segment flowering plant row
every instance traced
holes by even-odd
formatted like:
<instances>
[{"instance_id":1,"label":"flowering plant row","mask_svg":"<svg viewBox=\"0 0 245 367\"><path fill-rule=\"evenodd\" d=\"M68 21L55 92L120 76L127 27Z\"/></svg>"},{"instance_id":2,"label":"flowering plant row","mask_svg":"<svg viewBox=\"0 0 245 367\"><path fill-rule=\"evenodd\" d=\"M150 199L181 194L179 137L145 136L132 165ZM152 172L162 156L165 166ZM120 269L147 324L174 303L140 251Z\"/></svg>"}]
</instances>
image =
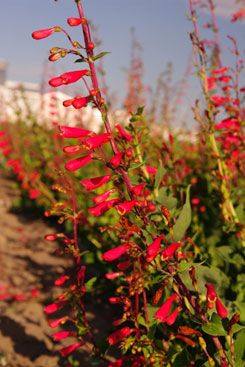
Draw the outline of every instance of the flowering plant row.
<instances>
[{"instance_id":1,"label":"flowering plant row","mask_svg":"<svg viewBox=\"0 0 245 367\"><path fill-rule=\"evenodd\" d=\"M151 134L147 113L141 105L131 112L129 125L111 124L107 105L100 88L94 63L106 53L95 54L96 46L92 40L89 23L85 17L81 0L75 0L79 18L67 18L68 26L81 26L84 42L76 43L64 29L56 27L36 31L31 35L37 40L53 36L55 32L64 32L73 49L53 48L49 59L53 62L70 54L78 56L85 66L82 70L68 71L49 80L50 87L57 87L82 81L87 91L85 96L76 96L62 103L66 108L84 109L89 104L100 111L105 129L97 133L80 126L72 127L67 124L45 129L35 124L31 126L34 133L28 143L10 127L1 133L1 147L7 161L31 199L37 199L45 208L45 216L59 215L59 223L68 222L67 229L45 235L47 242L59 240L62 246L57 249L57 254L74 257L74 274L65 274L54 282L57 287L68 286L52 304L45 307L44 312L54 318L49 324L53 329L62 325L64 330L53 334L54 340L77 337L77 341L58 351L68 359L68 366L77 364L71 356L72 352L85 349L90 353L91 364L111 367L130 366L243 366L245 328L244 299L244 219L241 186L244 174L242 94L244 90L239 84L239 74L242 69L236 41L232 39L237 60L236 71L222 64L217 37L208 52L209 44L200 38L196 20L196 9L190 0L190 9L194 30L190 35L193 46L195 61L205 101L196 100L193 110L196 119L200 124L200 133L195 142L182 141L170 133L168 141L162 141L161 135ZM102 287L110 305L116 309L111 332L102 339L97 340L89 324L86 309L90 293L101 296ZM215 30L215 17L213 3L209 2L213 16L211 25ZM56 319L54 314L63 308L65 315ZM25 123L16 129L28 129ZM120 356L113 351L119 346ZM89 277L90 272L96 273L100 275ZM29 159L30 155L34 156L35 164Z\"/></svg>"}]
</instances>

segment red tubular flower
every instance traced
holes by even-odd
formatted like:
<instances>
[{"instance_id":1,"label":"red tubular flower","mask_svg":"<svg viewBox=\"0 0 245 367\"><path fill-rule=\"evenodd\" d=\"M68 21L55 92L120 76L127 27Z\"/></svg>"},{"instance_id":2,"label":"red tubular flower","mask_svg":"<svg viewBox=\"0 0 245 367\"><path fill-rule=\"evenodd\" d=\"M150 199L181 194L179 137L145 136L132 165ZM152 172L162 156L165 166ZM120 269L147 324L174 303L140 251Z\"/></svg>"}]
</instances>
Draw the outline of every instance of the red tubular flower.
<instances>
[{"instance_id":1,"label":"red tubular flower","mask_svg":"<svg viewBox=\"0 0 245 367\"><path fill-rule=\"evenodd\" d=\"M115 126L120 133L122 137L126 140L130 142L131 141L133 140L132 136L130 135L122 128L121 127L118 123L116 126L115 124Z\"/></svg>"},{"instance_id":2,"label":"red tubular flower","mask_svg":"<svg viewBox=\"0 0 245 367\"><path fill-rule=\"evenodd\" d=\"M116 304L121 303L122 300L121 297L111 297L110 296L109 301L111 304Z\"/></svg>"},{"instance_id":3,"label":"red tubular flower","mask_svg":"<svg viewBox=\"0 0 245 367\"><path fill-rule=\"evenodd\" d=\"M110 137L111 137L111 134L107 133L105 133L103 134L97 135L89 139L87 139L85 143L88 148L88 149L93 150L99 146L103 144L108 142Z\"/></svg>"},{"instance_id":4,"label":"red tubular flower","mask_svg":"<svg viewBox=\"0 0 245 367\"><path fill-rule=\"evenodd\" d=\"M55 280L54 284L55 286L59 286L63 285L68 278L68 276L66 275L62 275L62 276Z\"/></svg>"},{"instance_id":5,"label":"red tubular flower","mask_svg":"<svg viewBox=\"0 0 245 367\"><path fill-rule=\"evenodd\" d=\"M58 233L56 234L48 234L44 236L44 239L48 241L53 241L57 239L57 238L64 237L64 234L62 233Z\"/></svg>"},{"instance_id":6,"label":"red tubular flower","mask_svg":"<svg viewBox=\"0 0 245 367\"><path fill-rule=\"evenodd\" d=\"M68 17L67 22L70 26L77 26L81 24L82 20L79 18L69 18Z\"/></svg>"},{"instance_id":7,"label":"red tubular flower","mask_svg":"<svg viewBox=\"0 0 245 367\"><path fill-rule=\"evenodd\" d=\"M73 344L60 350L59 351L60 354L64 357L65 357L71 353L76 349L82 345L82 343L80 342Z\"/></svg>"},{"instance_id":8,"label":"red tubular flower","mask_svg":"<svg viewBox=\"0 0 245 367\"><path fill-rule=\"evenodd\" d=\"M49 323L49 326L53 328L58 327L60 325L65 323L68 319L68 318L69 317L65 316L63 317L62 317L58 319L54 320Z\"/></svg>"},{"instance_id":9,"label":"red tubular flower","mask_svg":"<svg viewBox=\"0 0 245 367\"><path fill-rule=\"evenodd\" d=\"M29 196L30 199L36 199L40 194L39 190L35 189L34 189L30 191Z\"/></svg>"},{"instance_id":10,"label":"red tubular flower","mask_svg":"<svg viewBox=\"0 0 245 367\"><path fill-rule=\"evenodd\" d=\"M65 164L65 168L69 171L74 171L81 168L82 167L87 164L92 160L93 156L92 154L88 154L88 155L78 158L68 162Z\"/></svg>"},{"instance_id":11,"label":"red tubular flower","mask_svg":"<svg viewBox=\"0 0 245 367\"><path fill-rule=\"evenodd\" d=\"M207 289L207 298L208 302L215 302L217 298L217 295L212 284L213 283L206 283L205 286Z\"/></svg>"},{"instance_id":12,"label":"red tubular flower","mask_svg":"<svg viewBox=\"0 0 245 367\"><path fill-rule=\"evenodd\" d=\"M94 217L101 215L110 209L119 201L120 201L120 198L115 198L117 199L112 199L108 201L103 202L95 206L88 209L88 212L92 213Z\"/></svg>"},{"instance_id":13,"label":"red tubular flower","mask_svg":"<svg viewBox=\"0 0 245 367\"><path fill-rule=\"evenodd\" d=\"M245 17L245 8L241 8L241 10L235 13L232 13L232 15L231 22L235 22L239 19Z\"/></svg>"},{"instance_id":14,"label":"red tubular flower","mask_svg":"<svg viewBox=\"0 0 245 367\"><path fill-rule=\"evenodd\" d=\"M146 261L149 262L153 261L156 257L158 253L160 247L161 241L164 236L165 235L161 235L147 248Z\"/></svg>"},{"instance_id":15,"label":"red tubular flower","mask_svg":"<svg viewBox=\"0 0 245 367\"><path fill-rule=\"evenodd\" d=\"M66 302L64 301L59 301L61 302L54 303L49 305L44 308L44 312L47 314L50 314L55 312L61 308Z\"/></svg>"},{"instance_id":16,"label":"red tubular flower","mask_svg":"<svg viewBox=\"0 0 245 367\"><path fill-rule=\"evenodd\" d=\"M50 80L49 81L49 85L53 87L57 87L63 85L63 82L61 77L56 77Z\"/></svg>"},{"instance_id":17,"label":"red tubular flower","mask_svg":"<svg viewBox=\"0 0 245 367\"><path fill-rule=\"evenodd\" d=\"M226 318L228 314L228 313L227 309L226 309L218 298L216 300L216 310L218 314L221 318Z\"/></svg>"},{"instance_id":18,"label":"red tubular flower","mask_svg":"<svg viewBox=\"0 0 245 367\"><path fill-rule=\"evenodd\" d=\"M63 138L79 138L89 136L93 136L94 134L94 132L87 130L75 127L63 126L59 126L59 131L60 129Z\"/></svg>"},{"instance_id":19,"label":"red tubular flower","mask_svg":"<svg viewBox=\"0 0 245 367\"><path fill-rule=\"evenodd\" d=\"M107 176L103 176L94 178L81 181L80 182L85 188L87 190L93 190L107 183L112 176L113 175L105 175Z\"/></svg>"},{"instance_id":20,"label":"red tubular flower","mask_svg":"<svg viewBox=\"0 0 245 367\"><path fill-rule=\"evenodd\" d=\"M119 257L126 252L129 247L127 244L126 244L119 246L110 250L109 250L102 255L102 259L105 261L109 261L108 262L116 260Z\"/></svg>"},{"instance_id":21,"label":"red tubular flower","mask_svg":"<svg viewBox=\"0 0 245 367\"><path fill-rule=\"evenodd\" d=\"M117 268L122 271L123 271L129 268L131 265L132 264L131 261L125 261L117 264Z\"/></svg>"},{"instance_id":22,"label":"red tubular flower","mask_svg":"<svg viewBox=\"0 0 245 367\"><path fill-rule=\"evenodd\" d=\"M68 107L71 106L74 100L74 98L66 100L63 101L63 105L64 107Z\"/></svg>"},{"instance_id":23,"label":"red tubular flower","mask_svg":"<svg viewBox=\"0 0 245 367\"><path fill-rule=\"evenodd\" d=\"M225 97L218 95L213 95L215 96L211 96L211 99L215 107L217 107L224 104L225 103L229 102L230 100L231 102L231 98L229 97Z\"/></svg>"},{"instance_id":24,"label":"red tubular flower","mask_svg":"<svg viewBox=\"0 0 245 367\"><path fill-rule=\"evenodd\" d=\"M139 202L138 200L130 200L115 206L116 209L120 215L124 215L131 211Z\"/></svg>"},{"instance_id":25,"label":"red tubular flower","mask_svg":"<svg viewBox=\"0 0 245 367\"><path fill-rule=\"evenodd\" d=\"M63 332L58 332L53 334L52 336L55 342L56 341L57 341L67 338L67 337L75 335L75 332L73 331L61 331Z\"/></svg>"},{"instance_id":26,"label":"red tubular flower","mask_svg":"<svg viewBox=\"0 0 245 367\"><path fill-rule=\"evenodd\" d=\"M80 109L86 106L89 101L90 97L81 97L73 99L72 104L74 108L79 109Z\"/></svg>"},{"instance_id":27,"label":"red tubular flower","mask_svg":"<svg viewBox=\"0 0 245 367\"><path fill-rule=\"evenodd\" d=\"M116 272L112 273L106 273L105 276L106 279L111 280L118 278L122 273L120 272Z\"/></svg>"},{"instance_id":28,"label":"red tubular flower","mask_svg":"<svg viewBox=\"0 0 245 367\"><path fill-rule=\"evenodd\" d=\"M169 316L167 316L165 320L166 322L169 326L175 323L177 317L179 312L179 308L175 309Z\"/></svg>"},{"instance_id":29,"label":"red tubular flower","mask_svg":"<svg viewBox=\"0 0 245 367\"><path fill-rule=\"evenodd\" d=\"M212 73L215 74L222 74L226 72L229 68L229 66L224 67L219 69L212 70Z\"/></svg>"},{"instance_id":30,"label":"red tubular flower","mask_svg":"<svg viewBox=\"0 0 245 367\"><path fill-rule=\"evenodd\" d=\"M63 151L68 154L72 154L76 152L80 152L80 153L84 151L85 150L78 145L73 145L71 146L67 146L63 148Z\"/></svg>"},{"instance_id":31,"label":"red tubular flower","mask_svg":"<svg viewBox=\"0 0 245 367\"><path fill-rule=\"evenodd\" d=\"M177 248L181 247L181 244L179 243L174 243L161 252L161 258L163 261L168 259L171 258L177 249Z\"/></svg>"},{"instance_id":32,"label":"red tubular flower","mask_svg":"<svg viewBox=\"0 0 245 367\"><path fill-rule=\"evenodd\" d=\"M45 29L43 30L39 30L32 33L32 37L37 40L49 37L51 35L55 32L57 32L63 30L59 27L54 27L52 28Z\"/></svg>"},{"instance_id":33,"label":"red tubular flower","mask_svg":"<svg viewBox=\"0 0 245 367\"><path fill-rule=\"evenodd\" d=\"M177 296L178 295L174 294L173 295L169 297L167 301L165 301L163 305L161 307L156 313L154 316L154 317L158 319L162 322L164 322L166 321L166 317L168 314L171 308L173 302L176 298Z\"/></svg>"},{"instance_id":34,"label":"red tubular flower","mask_svg":"<svg viewBox=\"0 0 245 367\"><path fill-rule=\"evenodd\" d=\"M119 330L118 330L112 334L108 337L107 338L108 343L112 346L118 343L123 339L130 335L133 331L134 330L129 328L129 327L125 327Z\"/></svg>"},{"instance_id":35,"label":"red tubular flower","mask_svg":"<svg viewBox=\"0 0 245 367\"><path fill-rule=\"evenodd\" d=\"M114 167L118 167L121 163L123 154L124 154L124 152L120 152L118 153L113 157L111 158L110 162Z\"/></svg>"},{"instance_id":36,"label":"red tubular flower","mask_svg":"<svg viewBox=\"0 0 245 367\"><path fill-rule=\"evenodd\" d=\"M126 358L125 357L121 359L120 359L115 362L112 363L107 366L108 367L122 367L123 366L123 362L124 362Z\"/></svg>"},{"instance_id":37,"label":"red tubular flower","mask_svg":"<svg viewBox=\"0 0 245 367\"><path fill-rule=\"evenodd\" d=\"M73 83L77 81L81 78L86 75L88 75L89 71L90 70L86 69L84 70L80 70L68 72L64 73L60 76L62 80L63 84L69 84Z\"/></svg>"},{"instance_id":38,"label":"red tubular flower","mask_svg":"<svg viewBox=\"0 0 245 367\"><path fill-rule=\"evenodd\" d=\"M132 188L132 190L134 194L134 195L139 196L142 194L142 191L145 185L144 183L141 183L137 185Z\"/></svg>"},{"instance_id":39,"label":"red tubular flower","mask_svg":"<svg viewBox=\"0 0 245 367\"><path fill-rule=\"evenodd\" d=\"M111 189L93 198L93 202L96 204L99 204L103 202L109 198L111 194L114 190L115 189Z\"/></svg>"},{"instance_id":40,"label":"red tubular flower","mask_svg":"<svg viewBox=\"0 0 245 367\"><path fill-rule=\"evenodd\" d=\"M151 174L156 174L157 173L157 169L153 167L149 166L147 166L145 167L148 173Z\"/></svg>"}]
</instances>

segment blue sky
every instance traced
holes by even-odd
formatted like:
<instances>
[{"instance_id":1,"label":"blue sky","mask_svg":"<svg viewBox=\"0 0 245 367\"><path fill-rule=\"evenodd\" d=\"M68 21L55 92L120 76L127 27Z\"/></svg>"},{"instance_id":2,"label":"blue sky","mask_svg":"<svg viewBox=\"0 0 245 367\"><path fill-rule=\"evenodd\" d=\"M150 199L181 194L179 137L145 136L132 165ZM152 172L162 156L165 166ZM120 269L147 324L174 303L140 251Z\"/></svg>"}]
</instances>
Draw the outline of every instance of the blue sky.
<instances>
[{"instance_id":1,"label":"blue sky","mask_svg":"<svg viewBox=\"0 0 245 367\"><path fill-rule=\"evenodd\" d=\"M144 77L145 84L153 87L156 83L158 75L166 68L166 64L170 61L174 64L174 76L175 80L181 79L187 67L187 61L191 51L191 45L186 31L192 31L192 24L186 20L185 13L188 9L188 0L83 0L85 14L98 28L100 37L103 43L102 50L112 52L104 58L104 66L106 73L106 79L111 91L116 92L120 99L125 95L126 81L122 67L129 67L130 53L130 28L134 26L138 40L143 45ZM36 41L31 38L31 33L35 30L47 28L58 25L66 28L74 35L73 39L81 40L79 29L69 28L65 20L69 17L77 16L76 7L73 0L60 0L56 2L52 0L1 0L0 11L0 42L1 46L0 59L8 60L8 79L21 81L40 82L44 63L48 56L48 51L52 46L68 46L63 34L56 33L48 39ZM232 0L216 0L218 4L218 15L217 19L220 32L221 47L224 52L224 64L233 63L233 57L228 50L231 45L226 36L230 34L237 38L240 48L244 50L244 25L240 22L231 24L227 15L230 13ZM59 73L75 68L72 57L70 57L65 60L58 60L55 64L55 70L50 73ZM204 23L209 17L204 13L200 24ZM195 83L191 81L192 89L197 87ZM45 73L51 72L46 69Z\"/></svg>"}]
</instances>

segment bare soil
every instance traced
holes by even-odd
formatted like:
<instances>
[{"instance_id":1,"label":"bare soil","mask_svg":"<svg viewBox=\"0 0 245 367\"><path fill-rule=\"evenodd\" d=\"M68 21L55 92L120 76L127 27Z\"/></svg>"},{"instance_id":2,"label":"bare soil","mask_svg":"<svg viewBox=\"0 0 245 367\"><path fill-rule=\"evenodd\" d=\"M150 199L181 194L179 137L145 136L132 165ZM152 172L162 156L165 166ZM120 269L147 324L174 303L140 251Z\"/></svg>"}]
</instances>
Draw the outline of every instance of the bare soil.
<instances>
[{"instance_id":1,"label":"bare soil","mask_svg":"<svg viewBox=\"0 0 245 367\"><path fill-rule=\"evenodd\" d=\"M58 289L54 285L54 280L63 274L72 265L70 260L58 257L54 253L57 244L45 241L43 237L48 233L54 233L54 228L48 226L42 218L35 218L34 213L17 210L13 210L12 201L19 194L13 188L11 179L0 170L0 366L13 367L62 367L66 365L58 350L78 340L66 339L60 342L53 342L52 333L62 330L58 328L53 329L49 327L48 320L43 310L44 306L51 303ZM111 314L100 305L92 304L87 316L94 324L98 336L107 329L111 323ZM77 352L78 358L84 367L89 367L87 353ZM1 287L7 287L8 297L1 299L1 295L6 292ZM37 297L34 293L37 288Z\"/></svg>"}]
</instances>

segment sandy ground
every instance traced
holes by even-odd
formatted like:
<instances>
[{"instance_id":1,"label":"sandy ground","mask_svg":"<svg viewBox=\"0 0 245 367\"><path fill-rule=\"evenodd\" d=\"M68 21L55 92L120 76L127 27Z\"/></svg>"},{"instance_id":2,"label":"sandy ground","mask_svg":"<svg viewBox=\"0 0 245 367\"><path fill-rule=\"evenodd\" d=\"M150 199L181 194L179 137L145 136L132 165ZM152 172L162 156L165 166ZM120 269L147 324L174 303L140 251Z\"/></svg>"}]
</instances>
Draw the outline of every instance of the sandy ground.
<instances>
[{"instance_id":1,"label":"sandy ground","mask_svg":"<svg viewBox=\"0 0 245 367\"><path fill-rule=\"evenodd\" d=\"M55 244L46 242L43 238L45 234L55 232L41 219L34 219L31 213L26 213L12 210L12 200L18 193L13 190L11 181L0 169L0 366L13 367L61 367L66 365L58 350L65 346L71 344L72 339L59 342L54 342L51 334L61 330L49 328L47 317L43 311L43 306L52 303L52 298L57 292L57 288L52 284L72 263L54 255ZM96 305L91 305L88 316L94 323L98 329L97 334L109 328L111 315L106 316L107 310L101 318L102 309L99 305L100 319L96 319ZM82 351L77 355L82 365L88 367L87 359ZM6 290L1 288L6 287L7 291L12 297L1 299ZM33 289L37 289L37 295ZM13 298L22 298L17 300Z\"/></svg>"}]
</instances>

